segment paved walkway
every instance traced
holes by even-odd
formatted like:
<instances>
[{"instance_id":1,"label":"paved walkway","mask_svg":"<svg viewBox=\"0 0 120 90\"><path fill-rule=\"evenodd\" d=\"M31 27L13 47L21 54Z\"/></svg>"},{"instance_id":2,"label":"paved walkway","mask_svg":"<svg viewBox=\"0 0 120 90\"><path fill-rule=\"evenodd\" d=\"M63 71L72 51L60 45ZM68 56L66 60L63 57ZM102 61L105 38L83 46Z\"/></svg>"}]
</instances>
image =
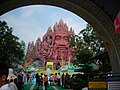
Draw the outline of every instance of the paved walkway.
<instances>
[{"instance_id":1,"label":"paved walkway","mask_svg":"<svg viewBox=\"0 0 120 90\"><path fill-rule=\"evenodd\" d=\"M35 83L33 83L33 84L30 88L30 90L33 90L35 85Z\"/></svg>"},{"instance_id":2,"label":"paved walkway","mask_svg":"<svg viewBox=\"0 0 120 90\"><path fill-rule=\"evenodd\" d=\"M22 90L36 90L36 85L37 84L33 83L30 82L26 84ZM70 89L65 89L58 86L50 86L46 89L49 90L68 90ZM39 89L40 90L45 90L44 86L40 86Z\"/></svg>"},{"instance_id":3,"label":"paved walkway","mask_svg":"<svg viewBox=\"0 0 120 90\"><path fill-rule=\"evenodd\" d=\"M58 90L55 86L51 86L55 89L53 90Z\"/></svg>"}]
</instances>

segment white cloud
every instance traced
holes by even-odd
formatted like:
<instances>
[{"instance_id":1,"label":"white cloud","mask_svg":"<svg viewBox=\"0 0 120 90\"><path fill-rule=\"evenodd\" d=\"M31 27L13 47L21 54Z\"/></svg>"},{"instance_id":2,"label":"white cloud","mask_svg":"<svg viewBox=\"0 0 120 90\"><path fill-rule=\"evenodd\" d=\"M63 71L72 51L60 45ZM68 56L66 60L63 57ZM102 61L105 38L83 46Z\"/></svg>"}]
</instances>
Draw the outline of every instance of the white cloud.
<instances>
[{"instance_id":1,"label":"white cloud","mask_svg":"<svg viewBox=\"0 0 120 90\"><path fill-rule=\"evenodd\" d=\"M67 22L69 26L70 26L74 29L75 33L76 34L77 34L86 27L86 26L85 22L81 21L77 20L79 21L75 20L73 19L75 18L71 19L69 18L65 20L67 21ZM84 24L83 25L83 23L84 23Z\"/></svg>"},{"instance_id":2,"label":"white cloud","mask_svg":"<svg viewBox=\"0 0 120 90\"><path fill-rule=\"evenodd\" d=\"M1 20L5 20L11 28L12 26L13 28L13 33L19 37L21 39L19 40L24 40L26 43L26 47L28 43L28 42L35 41L38 37L42 37L45 33L50 25L52 29L54 25L57 21L58 23L60 19L64 19L62 20L67 24L70 29L71 26L74 30L76 34L81 30L86 27L86 22L76 15L66 10L59 8L51 6L45 6L41 5L39 6L35 5L33 8L33 6L29 6L16 9L9 12L5 14L0 17Z\"/></svg>"},{"instance_id":3,"label":"white cloud","mask_svg":"<svg viewBox=\"0 0 120 90\"><path fill-rule=\"evenodd\" d=\"M59 22L60 19L64 19L63 20L67 25L70 29L71 26L74 30L75 34L78 34L80 30L84 29L86 26L87 22L85 21L81 18L74 14L70 12L67 14L69 16L66 16L66 13L62 12L64 13L58 12L54 12L56 13L51 14L51 21L55 23L54 24L56 23L54 22ZM69 15L69 14L73 14L74 15ZM68 12L67 10L66 12ZM58 21L56 21L56 20L57 20Z\"/></svg>"}]
</instances>

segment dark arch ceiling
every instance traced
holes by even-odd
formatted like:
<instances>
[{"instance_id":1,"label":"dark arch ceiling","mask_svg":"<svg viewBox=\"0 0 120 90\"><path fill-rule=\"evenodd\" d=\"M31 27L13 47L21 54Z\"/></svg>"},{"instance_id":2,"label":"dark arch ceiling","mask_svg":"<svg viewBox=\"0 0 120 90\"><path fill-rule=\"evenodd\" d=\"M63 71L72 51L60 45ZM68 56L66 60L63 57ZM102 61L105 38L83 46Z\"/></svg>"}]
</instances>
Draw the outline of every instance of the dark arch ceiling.
<instances>
[{"instance_id":1,"label":"dark arch ceiling","mask_svg":"<svg viewBox=\"0 0 120 90\"><path fill-rule=\"evenodd\" d=\"M120 9L120 1L118 0L89 0L96 4L100 9L101 7L101 11L102 9L108 16L113 22L116 16L117 16L118 12Z\"/></svg>"},{"instance_id":2,"label":"dark arch ceiling","mask_svg":"<svg viewBox=\"0 0 120 90\"><path fill-rule=\"evenodd\" d=\"M112 22L113 22L118 13L118 12L120 9L120 1L118 0L89 0L92 2L100 8L101 8L102 11L107 14L107 15L110 19ZM8 2L15 1L13 0L0 0L0 5ZM78 0L67 0L65 1L75 2ZM4 8L0 6L0 9ZM21 2L25 0L20 0ZM2 13L0 12L0 14L4 14ZM28 0L31 1L33 0ZM76 2L76 4L77 4L77 3ZM4 13L5 13L5 12L4 11Z\"/></svg>"}]
</instances>

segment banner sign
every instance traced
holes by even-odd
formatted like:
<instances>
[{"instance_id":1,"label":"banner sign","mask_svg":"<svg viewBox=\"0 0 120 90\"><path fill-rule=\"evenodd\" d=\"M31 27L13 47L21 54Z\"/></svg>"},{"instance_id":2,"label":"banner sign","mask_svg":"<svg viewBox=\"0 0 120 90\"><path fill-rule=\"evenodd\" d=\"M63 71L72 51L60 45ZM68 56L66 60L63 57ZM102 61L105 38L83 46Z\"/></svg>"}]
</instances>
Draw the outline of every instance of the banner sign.
<instances>
[{"instance_id":1,"label":"banner sign","mask_svg":"<svg viewBox=\"0 0 120 90\"><path fill-rule=\"evenodd\" d=\"M97 88L95 89L99 88L103 89L101 88L107 88L107 83L104 81L102 81L98 82L100 81L95 82L97 81L93 82L90 81L89 84L89 90L90 88L94 89Z\"/></svg>"},{"instance_id":2,"label":"banner sign","mask_svg":"<svg viewBox=\"0 0 120 90\"><path fill-rule=\"evenodd\" d=\"M88 85L89 90L106 90L107 88L106 75L107 74L103 74L99 75L90 75L88 79L89 80Z\"/></svg>"},{"instance_id":3,"label":"banner sign","mask_svg":"<svg viewBox=\"0 0 120 90\"><path fill-rule=\"evenodd\" d=\"M120 90L120 74L114 74L112 75L107 77L108 90Z\"/></svg>"},{"instance_id":4,"label":"banner sign","mask_svg":"<svg viewBox=\"0 0 120 90\"><path fill-rule=\"evenodd\" d=\"M120 33L120 11L119 11L117 16L116 17L114 21L115 31L116 33Z\"/></svg>"}]
</instances>

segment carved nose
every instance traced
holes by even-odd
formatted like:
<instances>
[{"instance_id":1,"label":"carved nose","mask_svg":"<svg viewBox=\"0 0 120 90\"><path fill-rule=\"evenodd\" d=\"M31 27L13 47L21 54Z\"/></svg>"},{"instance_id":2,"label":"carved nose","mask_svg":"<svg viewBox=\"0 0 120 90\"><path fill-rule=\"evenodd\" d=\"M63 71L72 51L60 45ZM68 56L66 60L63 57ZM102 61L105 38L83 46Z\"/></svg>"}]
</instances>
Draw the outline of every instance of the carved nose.
<instances>
[{"instance_id":1,"label":"carved nose","mask_svg":"<svg viewBox=\"0 0 120 90\"><path fill-rule=\"evenodd\" d=\"M61 39L60 44L60 45L64 45L65 44L63 39Z\"/></svg>"}]
</instances>

